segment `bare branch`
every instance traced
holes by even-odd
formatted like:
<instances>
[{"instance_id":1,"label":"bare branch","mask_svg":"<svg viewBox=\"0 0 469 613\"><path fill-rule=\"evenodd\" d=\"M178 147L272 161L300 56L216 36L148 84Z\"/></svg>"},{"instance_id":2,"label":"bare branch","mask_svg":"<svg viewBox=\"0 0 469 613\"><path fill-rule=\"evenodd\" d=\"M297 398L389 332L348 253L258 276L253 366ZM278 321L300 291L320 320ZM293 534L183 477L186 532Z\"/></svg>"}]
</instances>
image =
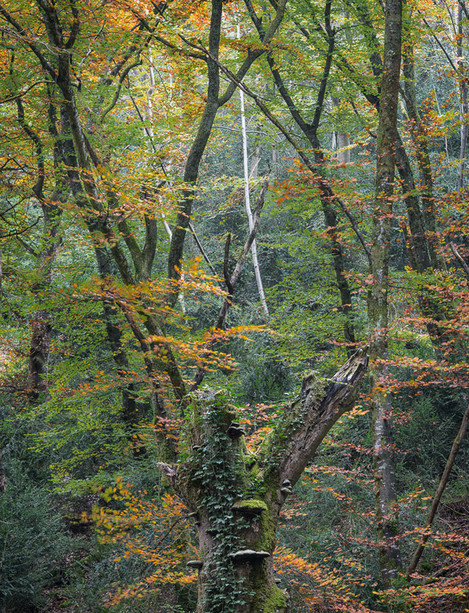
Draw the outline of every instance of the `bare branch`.
<instances>
[{"instance_id":1,"label":"bare branch","mask_svg":"<svg viewBox=\"0 0 469 613\"><path fill-rule=\"evenodd\" d=\"M465 261L459 253L456 247L453 242L450 242L449 244L452 252L461 265L465 273L466 277L469 282L469 267Z\"/></svg>"},{"instance_id":2,"label":"bare branch","mask_svg":"<svg viewBox=\"0 0 469 613\"><path fill-rule=\"evenodd\" d=\"M119 78L117 86L113 97L111 101L106 108L102 111L100 116L98 120L98 123L102 124L105 118L110 111L114 108L116 104L119 99L123 83L130 71L138 66L142 63L141 59L138 57L133 63L128 65L122 72Z\"/></svg>"},{"instance_id":3,"label":"bare branch","mask_svg":"<svg viewBox=\"0 0 469 613\"><path fill-rule=\"evenodd\" d=\"M224 278L227 289L230 296L233 294L234 289L231 283L229 273L229 257L231 241L231 233L228 233L225 244L224 253L224 264L223 266Z\"/></svg>"},{"instance_id":4,"label":"bare branch","mask_svg":"<svg viewBox=\"0 0 469 613\"><path fill-rule=\"evenodd\" d=\"M24 249L30 253L33 257L38 258L40 257L40 253L39 255L28 243L21 238L19 235L15 236L16 240L22 245Z\"/></svg>"},{"instance_id":5,"label":"bare branch","mask_svg":"<svg viewBox=\"0 0 469 613\"><path fill-rule=\"evenodd\" d=\"M193 224L190 221L188 227L201 253L204 259L210 268L210 269L213 274L213 275L217 276L217 273L213 265L204 249L203 245L202 244L195 231Z\"/></svg>"},{"instance_id":6,"label":"bare branch","mask_svg":"<svg viewBox=\"0 0 469 613\"><path fill-rule=\"evenodd\" d=\"M469 404L466 409L457 435L454 441L444 470L437 490L433 499L426 525L426 531L417 547L407 571L407 579L415 571L430 535L430 529L437 512L441 498L445 489L458 452L469 423Z\"/></svg>"},{"instance_id":7,"label":"bare branch","mask_svg":"<svg viewBox=\"0 0 469 613\"><path fill-rule=\"evenodd\" d=\"M370 249L363 236L358 226L357 222L348 208L345 204L340 198L336 197L334 201L338 203L349 220L352 228L361 244L369 261L371 260L371 253Z\"/></svg>"}]
</instances>

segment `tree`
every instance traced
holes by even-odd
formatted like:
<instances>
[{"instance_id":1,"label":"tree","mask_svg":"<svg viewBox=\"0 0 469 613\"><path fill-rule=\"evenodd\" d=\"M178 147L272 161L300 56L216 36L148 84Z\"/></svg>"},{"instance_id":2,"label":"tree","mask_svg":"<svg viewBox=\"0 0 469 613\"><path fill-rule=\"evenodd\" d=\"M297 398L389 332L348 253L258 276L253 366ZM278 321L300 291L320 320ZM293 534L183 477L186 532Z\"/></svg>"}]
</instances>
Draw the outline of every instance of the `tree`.
<instances>
[{"instance_id":1,"label":"tree","mask_svg":"<svg viewBox=\"0 0 469 613\"><path fill-rule=\"evenodd\" d=\"M312 373L304 379L300 396L290 405L285 407L282 418L261 444L258 452L254 454L247 451L236 411L220 393L206 392L194 397L187 410L183 435L183 460L177 465L161 463L160 467L196 518L200 559L191 564L199 569L199 596L197 612L212 613L228 610L248 613L261 612L283 613L288 607L287 595L276 586L272 564L279 516L284 502L325 436L335 422L350 406L366 371L368 360L365 351L359 351L337 372L330 382L319 379Z\"/></svg>"},{"instance_id":2,"label":"tree","mask_svg":"<svg viewBox=\"0 0 469 613\"><path fill-rule=\"evenodd\" d=\"M92 105L91 118L84 122L79 93L72 59L84 42L80 35L85 7L74 3L64 12L46 0L38 0L27 27L18 22L12 8L1 7L1 16L18 38L21 53L24 47L37 58L40 70L45 77L49 108L49 131L56 156L55 165L64 169L68 187L66 197L71 199L89 231L96 258L99 282L97 295L102 299L107 335L119 376L126 381L131 362L124 347L122 324L117 320L120 312L141 349L152 393L153 408L164 427L160 437L159 457L178 459L178 449L163 424L181 415L188 426L186 453L192 455L197 445L207 447L209 463L194 470L190 460L182 462L178 470L163 463L164 469L188 504L201 518L200 540L202 549L209 547L200 577L199 611L222 610L229 595L225 585L220 589L219 578L223 575L228 584L236 585L235 566L251 585L232 593L232 604L240 610L281 610L286 604L285 596L274 585L271 558L275 543L275 528L283 501L330 427L349 404L366 368L366 356L360 352L326 385L311 376L304 384L302 398L289 411L277 434L272 435L256 462L247 460L240 429L231 410L216 398L206 401L206 408L197 406L197 398L191 401L170 340L164 330L169 318L157 304L159 298L147 291L156 247L156 222L154 213L146 209L143 215L145 243L141 248L122 210L122 197L112 184L112 155L93 143L93 133L101 132L103 122L119 99L123 82L149 44L167 6L156 6L152 24L142 15L132 16L126 51L104 49L106 73L100 80L104 90L92 93L84 102ZM191 213L199 167L218 109L229 100L235 90L232 82L220 98L219 56L223 3L219 0L213 0L209 17L207 53L202 55L195 44L188 42L188 55L207 63L207 94L200 122L185 163L177 216L168 254L168 277L171 282L162 302L168 309L175 305L180 283L188 283L181 273L184 241ZM123 389L123 420L132 428L138 418L134 383L130 382ZM270 41L283 16L284 3L280 3L263 38L265 45ZM263 50L249 50L236 75L240 79ZM216 491L211 491L213 469L222 466ZM171 385L171 395L162 393L161 373ZM117 86L108 105L104 103L107 90L117 80ZM20 121L29 139L36 141L21 112ZM259 481L262 471L270 485L264 492ZM221 525L216 516L220 509L227 513ZM39 33L28 37L26 28L37 27ZM121 280L113 279L113 270L116 266ZM240 516L230 507L239 502ZM188 476L176 483L175 473ZM56 104L60 109L60 121L55 115ZM304 447L302 454L295 451L298 444ZM41 181L47 172L40 166ZM168 402L172 397L176 402L173 409ZM162 40L167 47L174 48L172 43ZM112 15L106 15L105 22L112 21ZM254 552L244 552L248 544ZM85 25L94 30L94 22Z\"/></svg>"},{"instance_id":3,"label":"tree","mask_svg":"<svg viewBox=\"0 0 469 613\"><path fill-rule=\"evenodd\" d=\"M123 52L115 46L105 60L106 74L99 80L106 93L117 80L109 105L105 106L105 95L90 88L90 99L85 102L94 108L88 126L81 116L73 71L73 54L83 42L79 35L82 6L72 5L69 14L59 12L57 7L47 2L38 2L37 20L45 23L44 35L54 50L50 55L43 53L34 39L22 39L36 57L49 82L49 95L58 96L61 112L61 133L52 117L50 130L56 141L55 146L60 163L65 167L70 193L84 219L94 244L98 271L104 287L109 284L113 266L117 266L122 281L130 288L149 280L157 246L156 219L150 208L153 196L148 196L143 218L144 245L140 246L136 235L119 209L122 205L121 197L110 183L113 175L112 155L93 144L93 133L103 133L103 123L119 100L124 79L139 63L166 8L164 4L155 7L151 25L149 17L138 13L132 14L132 27L126 34L128 47ZM174 282L167 292L167 301L170 307L176 303L186 229L190 220L195 185L201 160L210 135L216 113L233 95L235 88L231 84L221 96L217 62L209 57L207 61L207 98L199 125L185 163L179 207L168 255L168 278ZM136 339L144 351L159 344L166 357L163 361L147 356L146 366L150 382L154 382L153 406L163 419L167 415L156 380L156 373L165 373L178 400L184 396L186 389L170 345L163 340L146 342L140 325L154 338L164 339L164 318L153 317L148 311L137 314L137 320L126 310L122 301L118 305L111 289L103 302L109 340L115 361L122 373L129 369L129 360L122 348L122 332L114 322L116 307L122 310ZM219 50L222 18L222 2L213 2L209 21L208 50L216 59ZM132 383L123 393L123 418L130 426L139 417ZM20 37L26 30L6 8L2 7L2 16ZM248 51L238 71L241 77L263 50ZM280 3L268 32L271 38L282 18L284 4ZM201 55L187 50L188 55L199 61L206 59ZM162 39L167 48L174 49L172 42ZM152 186L150 192L157 192L160 186ZM114 213L110 217L105 214L106 208ZM103 61L98 52L96 60ZM120 17L118 8L114 18ZM69 28L68 40L64 33ZM90 25L92 30L96 24L92 21Z\"/></svg>"},{"instance_id":4,"label":"tree","mask_svg":"<svg viewBox=\"0 0 469 613\"><path fill-rule=\"evenodd\" d=\"M353 351L353 347L356 341L353 323L351 319L352 309L352 295L346 275L343 249L339 239L337 207L339 203L327 179L326 162L326 157L322 149L318 134L324 107L326 94L334 52L336 32L331 23L331 2L326 2L324 10L324 26L318 25L324 34L326 42L326 49L320 51L324 58L324 65L319 77L320 82L314 107L314 117L309 121L295 102L292 94L286 85L273 51L269 50L267 61L277 89L281 96L291 116L301 131L313 151L313 161L307 161L307 165L318 184L319 196L330 241L330 251L333 262L337 285L339 289L342 309L345 316L344 331L344 338L349 347L349 356ZM262 20L257 14L250 0L245 1L250 16L258 32L261 43L265 44L266 38ZM307 28L300 28L308 41L312 37ZM303 159L306 152L302 151Z\"/></svg>"},{"instance_id":5,"label":"tree","mask_svg":"<svg viewBox=\"0 0 469 613\"><path fill-rule=\"evenodd\" d=\"M3 33L1 48L4 133L1 168L5 196L1 216L3 312L6 328L32 345L30 376L35 388L23 403L22 370L5 375L5 406L20 408L17 419L34 430L31 447L54 450L45 470L57 488L81 494L117 488L116 472L131 472L161 492L173 487L193 515L202 547L190 566L199 569L199 611L283 611L289 597L275 585L273 552L280 516L295 484L333 423L350 406L366 367L364 351L354 355L355 345L370 336L373 394L362 403L375 409L375 446L378 514L362 513L379 528L378 538L385 586L391 584L399 570L397 516L414 494L402 485L398 502L393 491L393 450L389 435L400 392L416 387L426 396L432 370L449 375L454 386L466 387L464 354L467 304L466 282L458 270L444 271L443 258L451 255L441 230L448 226L456 260L466 270L464 199L448 196L444 220L436 215L439 177L431 163L436 151L432 102L422 102L418 85L423 38L419 12L405 13L401 120L402 138L396 131L399 73L399 1L389 0L385 16L379 3L365 1L276 3L195 3L85 2L37 0L30 5L5 1L0 8ZM274 264L264 278L275 324L284 317L269 342L254 344L245 372L258 367L265 345L293 382L303 367L319 370L306 376L299 398L290 404L279 384L276 424L255 449L246 449L239 411L230 405L229 394L201 388L204 381L252 401L231 366L244 358L239 342L231 343L260 319L241 272L256 234L264 201L262 255L267 253ZM277 161L278 181L261 176L254 223L245 236L236 228L238 245L222 226L235 199L229 191L239 187L241 151L238 120L230 124L232 99L237 88L252 101L246 112L269 118L270 128L256 115L254 123L284 146L285 157L296 157L293 171ZM364 416L354 447L328 445L324 453L355 477L367 424ZM291 564L308 569L310 583L318 581L313 546L306 542ZM350 162L337 164L332 133L349 134ZM118 513L120 501L106 494L93 516ZM260 174L269 172L270 146L259 141ZM421 533L404 513L403 555L410 549L406 537ZM7 425L2 426L7 483L12 468ZM377 147L377 185L373 163L359 157ZM306 482L312 507L320 506L311 483ZM378 598L356 584L370 607ZM345 527L340 547L346 548L354 540ZM334 377L345 348L350 360ZM287 277L288 265L299 271L294 282ZM243 38L234 36L237 23L243 23ZM157 459L165 479L154 474ZM258 368L259 379L273 375ZM393 606L391 589L383 597ZM49 359L47 386L43 365ZM345 433L340 425L333 438Z\"/></svg>"},{"instance_id":6,"label":"tree","mask_svg":"<svg viewBox=\"0 0 469 613\"><path fill-rule=\"evenodd\" d=\"M392 507L395 500L394 471L391 436L392 422L390 396L385 390L379 389L381 380L387 375L385 362L388 357L388 321L389 259L391 235L391 225L393 216L392 199L394 189L395 145L397 138L396 128L401 55L402 5L400 1L387 0L386 4L385 23L385 35L377 143L376 193L374 206L370 269L372 282L368 296L368 308L371 332L370 343L370 355L373 362L372 374L375 388L373 392L375 465L377 491L378 519L378 532L383 540L381 559L383 577L387 582L396 577L400 562L399 550L395 540L397 533Z\"/></svg>"}]
</instances>

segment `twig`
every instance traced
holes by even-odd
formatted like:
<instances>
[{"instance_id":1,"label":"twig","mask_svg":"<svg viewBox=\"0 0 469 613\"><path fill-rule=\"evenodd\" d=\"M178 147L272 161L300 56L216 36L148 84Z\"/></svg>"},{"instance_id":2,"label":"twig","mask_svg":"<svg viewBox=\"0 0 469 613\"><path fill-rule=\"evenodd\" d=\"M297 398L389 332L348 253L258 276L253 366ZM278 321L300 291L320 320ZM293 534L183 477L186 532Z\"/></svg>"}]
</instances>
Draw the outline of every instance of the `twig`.
<instances>
[{"instance_id":1,"label":"twig","mask_svg":"<svg viewBox=\"0 0 469 613\"><path fill-rule=\"evenodd\" d=\"M450 242L449 244L452 252L461 265L465 273L468 280L469 282L469 266L467 265L465 261L459 253L456 247L453 242Z\"/></svg>"},{"instance_id":2,"label":"twig","mask_svg":"<svg viewBox=\"0 0 469 613\"><path fill-rule=\"evenodd\" d=\"M457 435L454 441L444 470L437 490L433 499L426 525L426 531L417 547L407 571L407 579L414 572L422 555L426 544L430 535L430 529L437 512L440 501L448 481L449 476L455 461L455 459L469 423L469 404L466 409Z\"/></svg>"},{"instance_id":3,"label":"twig","mask_svg":"<svg viewBox=\"0 0 469 613\"><path fill-rule=\"evenodd\" d=\"M191 222L189 222L188 227L204 259L210 268L211 272L217 277L217 273L215 269L203 247L195 231L195 229Z\"/></svg>"},{"instance_id":4,"label":"twig","mask_svg":"<svg viewBox=\"0 0 469 613\"><path fill-rule=\"evenodd\" d=\"M24 91L9 97L2 100L0 100L0 104L8 103L9 102L14 101L23 97L32 89L38 85L43 84L47 84L47 81L40 80L35 82L31 85Z\"/></svg>"}]
</instances>

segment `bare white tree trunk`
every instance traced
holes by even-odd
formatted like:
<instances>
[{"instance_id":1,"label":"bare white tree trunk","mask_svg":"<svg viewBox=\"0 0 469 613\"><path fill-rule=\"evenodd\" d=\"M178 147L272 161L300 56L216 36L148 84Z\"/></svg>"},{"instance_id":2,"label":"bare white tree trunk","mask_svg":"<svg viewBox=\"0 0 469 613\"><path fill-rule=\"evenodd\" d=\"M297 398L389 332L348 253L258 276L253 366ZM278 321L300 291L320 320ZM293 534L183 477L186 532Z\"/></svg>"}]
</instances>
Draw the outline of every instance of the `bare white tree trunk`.
<instances>
[{"instance_id":1,"label":"bare white tree trunk","mask_svg":"<svg viewBox=\"0 0 469 613\"><path fill-rule=\"evenodd\" d=\"M350 163L350 139L348 134L342 131L334 131L333 136L333 144L332 146L333 150L336 150L337 159L339 163L344 164ZM335 97L332 98L332 103L334 107L340 106L340 99Z\"/></svg>"},{"instance_id":2,"label":"bare white tree trunk","mask_svg":"<svg viewBox=\"0 0 469 613\"><path fill-rule=\"evenodd\" d=\"M239 90L240 96L241 124L242 130L243 152L244 177L245 191L245 202L249 225L250 232L252 232L254 225L250 202L249 174L249 164L247 142L247 136L245 115L244 94L242 90ZM253 264L260 300L266 316L269 316L269 312L265 297L258 259L257 254L257 250L256 239L252 244L251 249ZM240 36L240 29L238 25L238 39ZM253 167L257 173L257 163Z\"/></svg>"}]
</instances>

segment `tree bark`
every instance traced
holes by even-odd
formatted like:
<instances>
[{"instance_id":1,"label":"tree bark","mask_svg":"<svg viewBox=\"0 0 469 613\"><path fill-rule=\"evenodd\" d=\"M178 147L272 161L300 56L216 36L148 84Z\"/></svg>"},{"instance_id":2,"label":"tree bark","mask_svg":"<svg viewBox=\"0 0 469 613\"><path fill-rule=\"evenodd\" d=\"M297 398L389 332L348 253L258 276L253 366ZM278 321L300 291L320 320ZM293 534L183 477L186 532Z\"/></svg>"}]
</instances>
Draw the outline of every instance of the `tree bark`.
<instances>
[{"instance_id":1,"label":"tree bark","mask_svg":"<svg viewBox=\"0 0 469 613\"><path fill-rule=\"evenodd\" d=\"M249 225L249 231L253 232L254 224L250 201L250 191L249 180L250 176L249 167L248 146L246 124L244 95L243 91L239 89L242 139L243 161L244 182L245 202ZM251 251L257 287L261 304L267 318L269 317L269 313L264 290L257 253L257 241L254 239L251 246ZM240 37L240 28L238 24L237 34L238 40ZM257 164L253 168L257 173ZM257 163L259 160L257 157Z\"/></svg>"},{"instance_id":2,"label":"tree bark","mask_svg":"<svg viewBox=\"0 0 469 613\"><path fill-rule=\"evenodd\" d=\"M189 152L185 167L183 180L187 186L183 192L183 197L177 217L176 224L172 236L168 262L168 278L179 280L181 263L186 232L190 219L194 197L194 186L198 176L199 168L212 128L219 106L220 79L218 66L214 60L207 58L207 65L208 85L204 110L197 133ZM213 0L210 25L209 48L210 53L217 59L219 51L223 5L222 0ZM177 297L177 293L172 297L173 305Z\"/></svg>"},{"instance_id":3,"label":"tree bark","mask_svg":"<svg viewBox=\"0 0 469 613\"><path fill-rule=\"evenodd\" d=\"M416 94L414 49L411 42L407 42L403 51L403 71L404 81L403 86L405 105L409 120L409 130L415 150L420 178L420 195L422 203L425 243L421 248L424 253L428 253L429 264L422 270L426 270L429 266L435 268L438 264L435 246L436 234L436 216L433 193L433 177L427 132L419 113ZM411 30L410 16L406 16L404 23L407 31ZM410 31L407 38L411 38Z\"/></svg>"},{"instance_id":4,"label":"tree bark","mask_svg":"<svg viewBox=\"0 0 469 613\"><path fill-rule=\"evenodd\" d=\"M25 119L25 113L22 101L20 97L16 101L18 123L34 146L37 166L37 179L31 191L37 199L41 207L43 215L42 237L40 247L37 253L32 249L27 249L37 258L36 281L31 288L31 292L36 296L46 294L51 282L52 269L61 240L59 235L61 208L56 203L65 201L64 184L62 172L57 170L58 162L58 150L54 149L55 183L55 188L52 194L46 199L43 192L45 181L45 164L42 140ZM28 395L31 400L36 400L42 392L46 391L48 386L47 378L50 347L51 329L49 313L44 308L37 308L33 315L31 324L32 332L29 353L28 376ZM50 125L54 118L55 112L50 103L48 117ZM53 126L49 125L49 132L53 134ZM22 245L28 246L22 241Z\"/></svg>"},{"instance_id":5,"label":"tree bark","mask_svg":"<svg viewBox=\"0 0 469 613\"><path fill-rule=\"evenodd\" d=\"M3 461L2 450L0 447L0 494L1 494L5 492L7 488L7 484L5 471Z\"/></svg>"},{"instance_id":6,"label":"tree bark","mask_svg":"<svg viewBox=\"0 0 469 613\"><path fill-rule=\"evenodd\" d=\"M403 87L408 115L412 124L410 132L417 152L417 158L422 186L419 196L411 163L399 133L397 135L395 160L402 186L403 198L406 205L409 227L406 237L409 259L413 269L423 274L439 265L435 248L436 226L436 218L433 195L433 182L429 151L428 139L420 118L416 102L412 49L407 47L404 66L405 82ZM362 86L362 92L366 99L379 111L383 63L381 57L381 46L377 37L366 3L356 0L354 5L358 18L365 31L368 44L370 67L377 81L377 94ZM437 322L446 319L438 300L434 298L432 290L421 282L418 288L418 300L423 315L427 320L427 329L437 352L445 340L444 333ZM338 66L355 76L354 81L360 83L352 65L341 57Z\"/></svg>"},{"instance_id":7,"label":"tree bark","mask_svg":"<svg viewBox=\"0 0 469 613\"><path fill-rule=\"evenodd\" d=\"M34 313L32 321L32 330L29 354L28 383L28 394L33 401L38 398L40 393L46 391L48 386L47 381L48 363L50 348L51 327L47 311L40 309Z\"/></svg>"},{"instance_id":8,"label":"tree bark","mask_svg":"<svg viewBox=\"0 0 469 613\"><path fill-rule=\"evenodd\" d=\"M377 505L377 528L380 541L380 562L383 581L388 585L396 578L400 564L400 554L397 542L398 527L393 508L395 499L394 478L394 463L392 457L392 419L391 396L381 388L387 374L388 342L388 311L389 265L392 218L392 199L394 187L395 151L397 140L397 114L400 68L402 21L402 0L387 0L385 15L385 35L383 69L381 87L377 149L376 193L374 206L370 270L372 282L368 297L368 310L370 325L370 356L372 362L374 446L374 456Z\"/></svg>"},{"instance_id":9,"label":"tree bark","mask_svg":"<svg viewBox=\"0 0 469 613\"><path fill-rule=\"evenodd\" d=\"M160 468L171 480L176 490L194 514L199 538L199 559L188 564L199 569L197 613L284 613L288 606L288 594L276 586L273 568L273 553L275 548L277 528L283 504L327 433L340 416L352 406L354 397L366 371L368 360L365 350L359 350L330 380L316 379L314 372L305 376L299 397L282 412L283 417L264 441L258 453L249 453L244 440L244 433L237 420L236 410L229 405L221 392L207 392L194 395L186 418L183 439L187 460L177 468L161 463Z\"/></svg>"}]
</instances>

